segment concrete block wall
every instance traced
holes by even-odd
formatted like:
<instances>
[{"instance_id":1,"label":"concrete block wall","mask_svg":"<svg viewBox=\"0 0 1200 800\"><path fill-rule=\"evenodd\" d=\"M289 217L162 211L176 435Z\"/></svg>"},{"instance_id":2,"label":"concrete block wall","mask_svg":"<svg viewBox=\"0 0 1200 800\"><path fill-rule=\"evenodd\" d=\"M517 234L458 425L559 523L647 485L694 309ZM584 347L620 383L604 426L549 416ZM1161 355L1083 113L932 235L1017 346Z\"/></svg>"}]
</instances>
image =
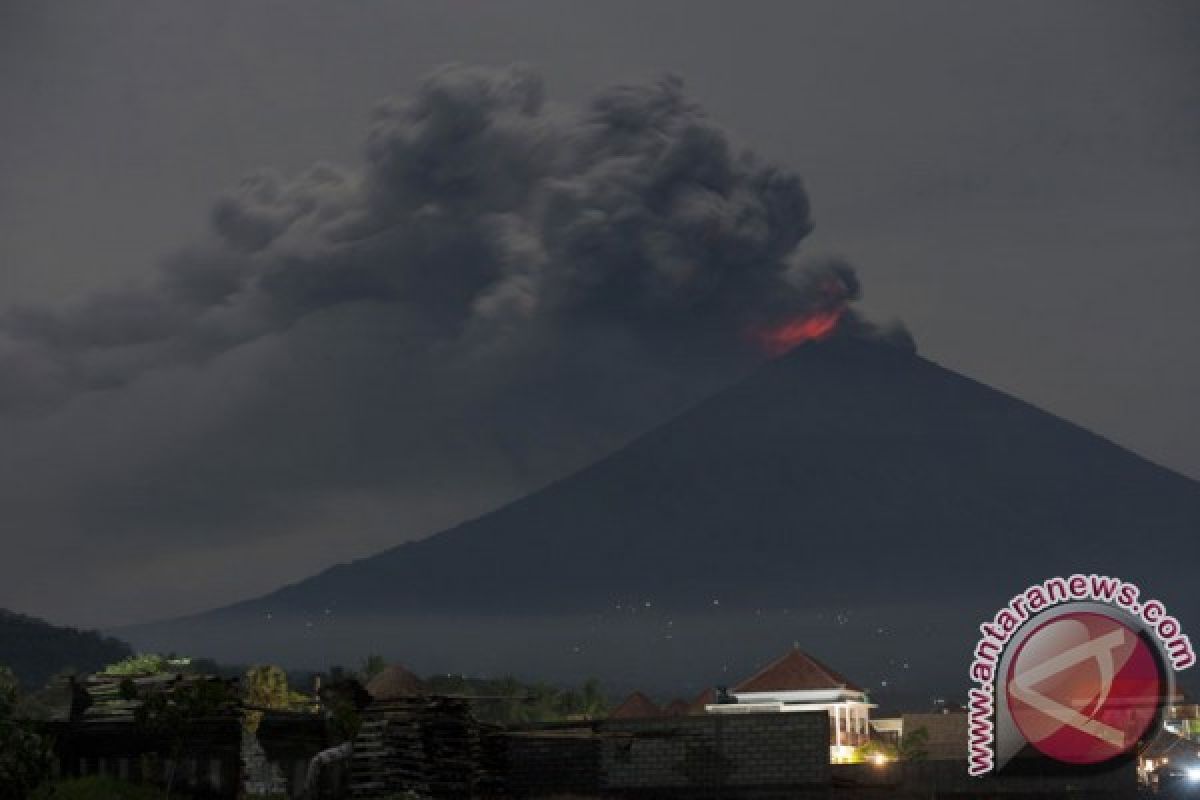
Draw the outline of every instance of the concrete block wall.
<instances>
[{"instance_id":1,"label":"concrete block wall","mask_svg":"<svg viewBox=\"0 0 1200 800\"><path fill-rule=\"evenodd\" d=\"M976 797L1018 796L1024 798L1051 798L1065 796L1114 799L1137 797L1136 765L1131 761L1121 766L1089 774L1085 771L1078 773L1061 773L1049 768L1042 774L1007 774L977 778L968 775L966 759L956 761L946 760L907 763L903 765L903 786L912 796L932 794L969 798Z\"/></svg>"},{"instance_id":2,"label":"concrete block wall","mask_svg":"<svg viewBox=\"0 0 1200 800\"><path fill-rule=\"evenodd\" d=\"M705 788L795 788L828 785L830 776L827 714L800 712L728 715L709 715L660 719L603 721L596 726L601 737L600 770L603 791L617 791L655 788L685 790Z\"/></svg>"},{"instance_id":3,"label":"concrete block wall","mask_svg":"<svg viewBox=\"0 0 1200 800\"><path fill-rule=\"evenodd\" d=\"M504 736L505 784L512 795L518 797L534 797L561 794L593 794L599 789L599 740L589 729L580 733L570 734L548 732L544 735L529 733Z\"/></svg>"}]
</instances>

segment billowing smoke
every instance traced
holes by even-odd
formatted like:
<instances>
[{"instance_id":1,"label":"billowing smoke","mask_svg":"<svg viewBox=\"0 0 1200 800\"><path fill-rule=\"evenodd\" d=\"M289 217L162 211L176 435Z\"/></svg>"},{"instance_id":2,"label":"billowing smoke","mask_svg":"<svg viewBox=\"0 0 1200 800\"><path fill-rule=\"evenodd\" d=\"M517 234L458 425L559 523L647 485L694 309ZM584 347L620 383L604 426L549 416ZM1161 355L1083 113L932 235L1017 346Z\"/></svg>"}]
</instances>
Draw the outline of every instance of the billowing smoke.
<instances>
[{"instance_id":1,"label":"billowing smoke","mask_svg":"<svg viewBox=\"0 0 1200 800\"><path fill-rule=\"evenodd\" d=\"M386 304L407 332L446 359L524 346L523 337L610 327L654 352L724 352L743 333L782 318L826 309L832 283L843 301L857 298L857 284L846 266L825 267L826 276L797 270L796 247L811 228L808 201L799 178L738 149L686 96L678 79L608 90L580 113L548 110L539 76L521 67L500 72L454 67L430 76L413 97L384 103L373 116L363 170L354 173L321 163L289 181L267 170L253 175L215 205L212 222L221 240L215 248L196 249L163 268L154 286L95 295L74 308L9 310L1 322L4 406L31 406L64 399L77 392L121 386L154 369L211 358L341 305Z\"/></svg>"},{"instance_id":2,"label":"billowing smoke","mask_svg":"<svg viewBox=\"0 0 1200 800\"><path fill-rule=\"evenodd\" d=\"M24 473L4 491L22 494L26 525L66 537L120 530L125 538L153 540L162 554L239 541L252 529L261 536L287 537L302 527L318 542L357 523L327 523L348 507L380 506L391 523L355 545L366 552L476 512L582 464L729 380L769 353L783 352L816 314L818 335L872 330L848 308L859 292L853 273L844 263L802 263L797 248L812 226L808 199L798 177L738 148L686 95L678 79L606 90L581 110L549 106L539 76L527 69L488 70L451 66L428 77L413 96L385 102L372 115L362 167L352 171L322 163L293 178L259 171L214 205L212 239L168 260L147 285L97 294L65 308L12 309L0 315L0 406L15 452L43 454L44 470ZM298 558L266 581L348 554L322 544L322 557ZM27 498L72 495L51 515ZM103 465L79 466L78 452L104 450ZM56 490L37 492L37 480L58 481ZM230 597L192 599L198 606Z\"/></svg>"}]
</instances>

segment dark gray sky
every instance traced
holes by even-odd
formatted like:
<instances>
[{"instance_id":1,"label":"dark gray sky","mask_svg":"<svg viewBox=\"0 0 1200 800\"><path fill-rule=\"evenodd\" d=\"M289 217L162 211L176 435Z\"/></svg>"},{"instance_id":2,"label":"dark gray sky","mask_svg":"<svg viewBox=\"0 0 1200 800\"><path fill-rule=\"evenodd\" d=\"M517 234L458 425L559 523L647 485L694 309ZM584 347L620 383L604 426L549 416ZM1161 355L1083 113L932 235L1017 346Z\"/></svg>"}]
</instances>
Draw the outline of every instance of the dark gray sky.
<instances>
[{"instance_id":1,"label":"dark gray sky","mask_svg":"<svg viewBox=\"0 0 1200 800\"><path fill-rule=\"evenodd\" d=\"M624 322L648 307L641 303L582 327L542 318L520 343L569 336L577 348L543 373L528 349L512 362L465 350L430 374L434 345L415 354L388 344L423 340L444 318L380 315L376 307L337 310L290 285L215 334L187 312L114 291L154 281L164 262L207 277L267 260L229 244L275 223L277 194L312 199L331 214L389 213L408 200L344 201L358 184L371 109L382 97L412 95L428 72L451 61L497 68L521 61L542 77L549 115L584 106L613 83L650 84L671 72L732 140L804 180L816 228L801 247L805 257L842 256L858 270L868 317L904 320L924 355L1058 413L1173 469L1200 478L1200 368L1200 48L1200 6L1186 2L648 2L370 3L0 2L0 309L40 308L17 327L38 344L12 357L35 391L0 422L6 445L0 604L70 622L106 625L198 609L254 594L340 559L363 555L487 509L583 462L738 371L735 355L706 371L707 351L681 356L663 343L693 332ZM514 111L511 163L465 162L490 187L470 195L471 210L428 235L453 240L456 223L502 205L539 160L526 152L546 134ZM345 166L350 173L241 195L214 234L214 203L245 176L266 166L295 177L320 160ZM419 262L420 246L405 242L336 256L350 263ZM298 235L272 247L267 271L329 255ZM629 395L590 399L588 373L612 377L618 363ZM130 323L172 331L167 355L130 333ZM480 245L522 254L523 231L509 231ZM481 254L470 250L447 258L445 271L471 271ZM65 359L70 379L43 376L40 357ZM376 151L373 187L401 170ZM553 308L584 317L597 307L571 299ZM541 412L530 412L530 394L563 396ZM455 314L456 288L427 293ZM764 239L747 252L771 260L774 245ZM96 291L109 293L81 311L71 304ZM586 140L586 125L550 136ZM578 158L599 144L561 145ZM691 150L699 165L715 151L701 144ZM756 185L736 168L735 185ZM679 231L676 219L654 241Z\"/></svg>"}]
</instances>

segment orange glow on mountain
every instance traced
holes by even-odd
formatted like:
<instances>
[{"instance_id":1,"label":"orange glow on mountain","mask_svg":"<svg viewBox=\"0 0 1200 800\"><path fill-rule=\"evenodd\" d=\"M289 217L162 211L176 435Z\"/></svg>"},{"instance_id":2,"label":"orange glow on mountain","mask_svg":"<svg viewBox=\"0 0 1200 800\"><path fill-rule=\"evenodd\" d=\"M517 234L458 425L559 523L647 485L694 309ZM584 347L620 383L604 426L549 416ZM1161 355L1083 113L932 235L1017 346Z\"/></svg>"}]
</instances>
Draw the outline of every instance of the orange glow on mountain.
<instances>
[{"instance_id":1,"label":"orange glow on mountain","mask_svg":"<svg viewBox=\"0 0 1200 800\"><path fill-rule=\"evenodd\" d=\"M758 330L754 338L770 356L779 356L806 342L825 339L834 332L845 310L844 305L833 308L815 311L789 319L779 324Z\"/></svg>"}]
</instances>

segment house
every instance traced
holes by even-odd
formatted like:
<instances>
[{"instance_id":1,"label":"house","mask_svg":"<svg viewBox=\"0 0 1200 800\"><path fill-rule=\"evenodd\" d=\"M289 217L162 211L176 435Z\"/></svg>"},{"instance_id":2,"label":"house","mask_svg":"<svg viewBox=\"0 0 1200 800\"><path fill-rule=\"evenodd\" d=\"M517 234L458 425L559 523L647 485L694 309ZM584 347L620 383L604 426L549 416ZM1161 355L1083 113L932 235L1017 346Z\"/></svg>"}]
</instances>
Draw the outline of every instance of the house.
<instances>
[{"instance_id":1,"label":"house","mask_svg":"<svg viewBox=\"0 0 1200 800\"><path fill-rule=\"evenodd\" d=\"M1186 739L1200 740L1200 705L1192 701L1183 691L1177 687L1164 711L1163 725L1166 730Z\"/></svg>"},{"instance_id":2,"label":"house","mask_svg":"<svg viewBox=\"0 0 1200 800\"><path fill-rule=\"evenodd\" d=\"M635 691L607 715L612 719L626 719L655 718L663 716L663 710L643 693L639 691Z\"/></svg>"},{"instance_id":3,"label":"house","mask_svg":"<svg viewBox=\"0 0 1200 800\"><path fill-rule=\"evenodd\" d=\"M668 717L677 717L690 715L690 703L684 699L678 698L673 700L662 709L663 716Z\"/></svg>"},{"instance_id":4,"label":"house","mask_svg":"<svg viewBox=\"0 0 1200 800\"><path fill-rule=\"evenodd\" d=\"M386 702L424 696L428 693L427 687L416 675L400 664L392 664L387 666L367 683L366 690L372 699L377 702Z\"/></svg>"},{"instance_id":5,"label":"house","mask_svg":"<svg viewBox=\"0 0 1200 800\"><path fill-rule=\"evenodd\" d=\"M902 741L903 727L903 717L890 717L888 718L877 718L870 720L870 728L874 738L894 749L898 749Z\"/></svg>"},{"instance_id":6,"label":"house","mask_svg":"<svg viewBox=\"0 0 1200 800\"><path fill-rule=\"evenodd\" d=\"M869 712L873 707L863 689L797 647L793 648L727 692L732 701L708 704L705 711L722 714L739 713L824 711L830 716L830 759L835 763L853 760L855 749L867 743L870 736Z\"/></svg>"}]
</instances>

